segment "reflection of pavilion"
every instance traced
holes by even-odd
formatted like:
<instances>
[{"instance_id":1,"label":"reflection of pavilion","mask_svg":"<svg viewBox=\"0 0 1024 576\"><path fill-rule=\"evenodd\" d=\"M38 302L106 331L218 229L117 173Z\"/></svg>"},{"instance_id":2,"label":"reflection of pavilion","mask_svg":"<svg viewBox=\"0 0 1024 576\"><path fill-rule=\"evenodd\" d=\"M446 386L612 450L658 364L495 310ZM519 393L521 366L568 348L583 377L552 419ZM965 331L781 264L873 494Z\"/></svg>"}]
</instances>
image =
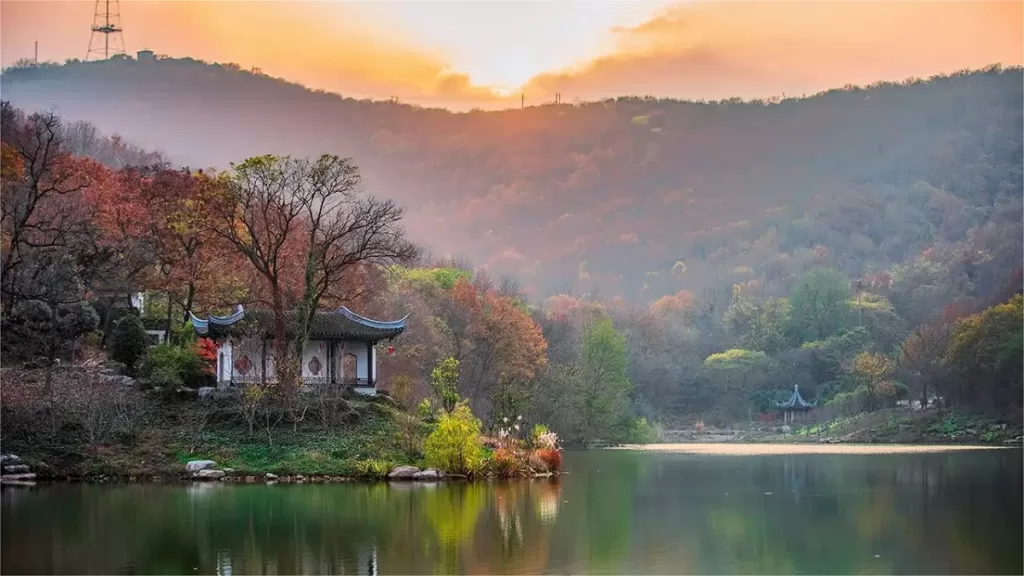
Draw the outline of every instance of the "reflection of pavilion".
<instances>
[{"instance_id":1,"label":"reflection of pavilion","mask_svg":"<svg viewBox=\"0 0 1024 576\"><path fill-rule=\"evenodd\" d=\"M805 413L816 406L817 401L811 402L807 402L800 393L798 385L794 385L793 393L789 399L775 405L783 412L784 418L784 422L789 423L794 422L797 415Z\"/></svg>"}]
</instances>

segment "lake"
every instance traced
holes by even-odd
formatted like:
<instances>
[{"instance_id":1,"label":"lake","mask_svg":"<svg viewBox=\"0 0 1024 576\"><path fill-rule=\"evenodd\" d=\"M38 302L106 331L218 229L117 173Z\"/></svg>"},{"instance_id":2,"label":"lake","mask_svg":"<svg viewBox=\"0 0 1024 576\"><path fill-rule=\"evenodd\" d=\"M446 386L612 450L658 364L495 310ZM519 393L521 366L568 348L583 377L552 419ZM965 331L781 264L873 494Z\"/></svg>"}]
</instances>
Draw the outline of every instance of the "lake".
<instances>
[{"instance_id":1,"label":"lake","mask_svg":"<svg viewBox=\"0 0 1024 576\"><path fill-rule=\"evenodd\" d=\"M1020 449L885 454L760 453L764 447L726 455L622 450L567 452L564 461L569 474L557 479L440 484L224 485L56 485L2 490L0 569L3 573L115 574L120 573L202 574L537 573L870 574L1022 573L1022 453Z\"/></svg>"}]
</instances>

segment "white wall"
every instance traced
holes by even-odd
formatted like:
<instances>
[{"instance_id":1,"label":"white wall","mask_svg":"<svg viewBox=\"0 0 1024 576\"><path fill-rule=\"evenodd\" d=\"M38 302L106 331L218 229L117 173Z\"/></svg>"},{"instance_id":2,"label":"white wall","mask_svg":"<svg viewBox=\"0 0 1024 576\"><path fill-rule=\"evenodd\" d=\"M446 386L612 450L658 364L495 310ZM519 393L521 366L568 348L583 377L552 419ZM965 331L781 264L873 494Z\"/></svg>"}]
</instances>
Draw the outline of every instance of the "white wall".
<instances>
[{"instance_id":1,"label":"white wall","mask_svg":"<svg viewBox=\"0 0 1024 576\"><path fill-rule=\"evenodd\" d=\"M325 378L329 376L329 371L328 342L315 340L307 342L303 355L302 366L302 378L312 377ZM320 365L319 373L315 374L310 370L309 365L313 358L318 358Z\"/></svg>"},{"instance_id":2,"label":"white wall","mask_svg":"<svg viewBox=\"0 0 1024 576\"><path fill-rule=\"evenodd\" d=\"M233 368L232 347L232 343L229 339L221 342L218 348L217 355L217 375L218 387L223 387L230 383Z\"/></svg>"},{"instance_id":3,"label":"white wall","mask_svg":"<svg viewBox=\"0 0 1024 576\"><path fill-rule=\"evenodd\" d=\"M336 343L335 357L336 363L336 374L339 379L352 378L364 379L368 377L367 346L364 341L341 341ZM344 355L350 353L356 357L356 375L343 374Z\"/></svg>"},{"instance_id":4,"label":"white wall","mask_svg":"<svg viewBox=\"0 0 1024 576\"><path fill-rule=\"evenodd\" d=\"M261 355L263 351L263 342L248 339L245 343L225 340L218 346L217 363L217 372L218 382L226 384L233 379L250 378L259 378L261 374ZM362 341L344 341L333 343L336 347L334 352L335 374L338 379L352 378L367 379L369 374L369 362L373 362L376 371L376 348L368 352L366 343ZM330 376L328 348L330 341L309 341L304 350L302 365L302 377L326 377ZM266 341L267 359L267 379L275 378L273 356L273 341ZM344 356L348 352L356 357L356 374L343 374ZM253 366L244 375L236 369L235 362L246 355ZM319 358L322 367L318 375L314 375L309 368L309 363L315 357Z\"/></svg>"}]
</instances>

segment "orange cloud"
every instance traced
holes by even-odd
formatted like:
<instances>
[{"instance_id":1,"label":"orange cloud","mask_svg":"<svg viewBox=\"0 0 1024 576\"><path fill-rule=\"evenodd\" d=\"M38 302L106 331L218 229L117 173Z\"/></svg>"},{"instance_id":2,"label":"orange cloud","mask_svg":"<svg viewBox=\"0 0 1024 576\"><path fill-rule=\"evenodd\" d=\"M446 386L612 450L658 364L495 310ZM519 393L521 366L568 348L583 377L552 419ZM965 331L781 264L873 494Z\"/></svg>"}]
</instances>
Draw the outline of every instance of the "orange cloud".
<instances>
[{"instance_id":1,"label":"orange cloud","mask_svg":"<svg viewBox=\"0 0 1024 576\"><path fill-rule=\"evenodd\" d=\"M1024 3L974 0L957 2L728 2L679 5L638 26L615 28L617 51L570 70L536 76L528 85L527 94L561 92L564 100L605 98L625 94L656 94L691 98L766 97L811 93L848 84L868 84L881 80L896 80L994 64L1019 65L1024 61Z\"/></svg>"},{"instance_id":2,"label":"orange cloud","mask_svg":"<svg viewBox=\"0 0 1024 576\"><path fill-rule=\"evenodd\" d=\"M494 91L474 84L468 76L450 70L447 61L428 47L409 45L392 33L372 27L348 4L327 2L294 2L228 1L196 2L165 1L161 2L120 2L124 42L129 53L145 48L176 57L188 56L214 62L235 62L246 68L257 66L266 74L354 97L386 98L391 96L428 105L442 105L450 101L467 103L495 101ZM39 40L41 60L63 60L68 57L84 58L89 43L94 3L85 0L68 2L50 1L4 1L1 6L3 63L7 65L18 56L31 57L35 40Z\"/></svg>"}]
</instances>

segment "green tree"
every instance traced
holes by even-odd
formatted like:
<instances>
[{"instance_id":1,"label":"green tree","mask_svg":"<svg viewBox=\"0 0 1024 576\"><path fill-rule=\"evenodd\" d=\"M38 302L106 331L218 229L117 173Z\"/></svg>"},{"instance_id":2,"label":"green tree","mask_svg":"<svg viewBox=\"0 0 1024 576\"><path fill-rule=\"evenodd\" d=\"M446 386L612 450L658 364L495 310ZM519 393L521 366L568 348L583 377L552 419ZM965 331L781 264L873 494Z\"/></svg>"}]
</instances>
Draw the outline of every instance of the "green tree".
<instances>
[{"instance_id":1,"label":"green tree","mask_svg":"<svg viewBox=\"0 0 1024 576\"><path fill-rule=\"evenodd\" d=\"M608 439L615 439L624 432L629 422L629 396L634 388L627 374L628 366L625 337L614 328L610 318L604 317L596 320L588 327L583 335L579 363L579 393L577 397L582 439L591 440L604 436Z\"/></svg>"},{"instance_id":2,"label":"green tree","mask_svg":"<svg viewBox=\"0 0 1024 576\"><path fill-rule=\"evenodd\" d=\"M141 358L148 348L148 336L140 319L133 314L126 314L117 323L113 332L111 346L111 355L114 360L124 364L129 374L134 375L137 362Z\"/></svg>"},{"instance_id":3,"label":"green tree","mask_svg":"<svg viewBox=\"0 0 1024 576\"><path fill-rule=\"evenodd\" d=\"M790 297L791 309L790 327L793 334L802 342L820 340L828 337L849 325L849 301L850 291L846 277L836 270L825 268L814 268L800 277Z\"/></svg>"},{"instance_id":4,"label":"green tree","mask_svg":"<svg viewBox=\"0 0 1024 576\"><path fill-rule=\"evenodd\" d=\"M723 318L729 330L744 348L774 354L784 349L787 345L785 331L790 321L791 307L788 299L774 298L764 300L742 295L734 297Z\"/></svg>"},{"instance_id":5,"label":"green tree","mask_svg":"<svg viewBox=\"0 0 1024 576\"><path fill-rule=\"evenodd\" d=\"M454 410L460 398L458 393L457 386L459 375L459 360L449 357L440 362L431 372L431 382L434 391L440 401L446 413L450 413Z\"/></svg>"},{"instance_id":6,"label":"green tree","mask_svg":"<svg viewBox=\"0 0 1024 576\"><path fill-rule=\"evenodd\" d=\"M851 313L851 322L866 329L875 348L880 351L887 353L897 348L908 336L908 330L905 321L897 315L889 300L880 295L865 292L861 292L850 298L848 303Z\"/></svg>"},{"instance_id":7,"label":"green tree","mask_svg":"<svg viewBox=\"0 0 1024 576\"><path fill-rule=\"evenodd\" d=\"M710 355L704 360L703 367L705 374L710 378L718 396L726 406L730 406L734 409L738 408L744 404L754 391L756 381L754 377L759 371L763 372L768 368L769 359L764 352L740 349L732 349L723 352Z\"/></svg>"}]
</instances>

